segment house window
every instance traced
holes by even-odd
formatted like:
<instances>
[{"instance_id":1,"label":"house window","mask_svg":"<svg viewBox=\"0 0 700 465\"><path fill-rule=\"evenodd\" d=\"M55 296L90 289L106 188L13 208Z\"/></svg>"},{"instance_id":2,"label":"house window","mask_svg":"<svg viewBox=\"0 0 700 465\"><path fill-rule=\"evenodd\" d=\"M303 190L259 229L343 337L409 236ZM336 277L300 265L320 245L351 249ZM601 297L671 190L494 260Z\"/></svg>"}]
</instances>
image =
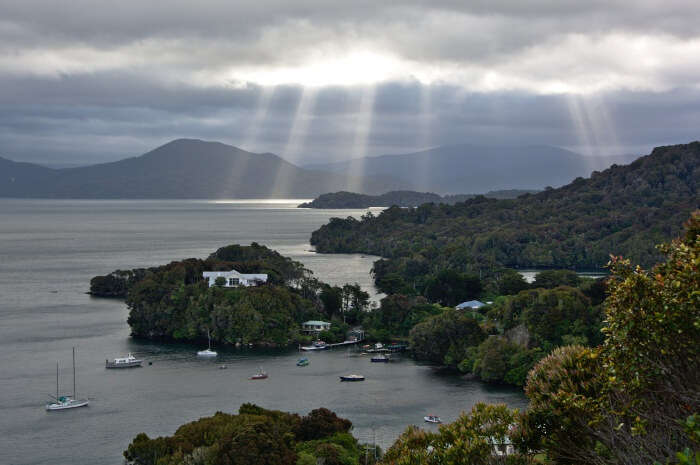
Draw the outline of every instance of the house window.
<instances>
[{"instance_id":1,"label":"house window","mask_svg":"<svg viewBox=\"0 0 700 465\"><path fill-rule=\"evenodd\" d=\"M239 284L239 279L237 278L229 278L229 286L235 286Z\"/></svg>"}]
</instances>

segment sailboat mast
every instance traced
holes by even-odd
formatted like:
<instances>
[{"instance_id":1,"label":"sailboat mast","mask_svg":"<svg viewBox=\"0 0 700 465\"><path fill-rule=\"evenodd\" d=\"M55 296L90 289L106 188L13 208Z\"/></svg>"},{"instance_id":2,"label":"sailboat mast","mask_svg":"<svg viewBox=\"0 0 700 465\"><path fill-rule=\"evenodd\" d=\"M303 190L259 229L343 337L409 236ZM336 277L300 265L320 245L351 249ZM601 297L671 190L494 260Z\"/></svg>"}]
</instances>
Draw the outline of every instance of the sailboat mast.
<instances>
[{"instance_id":1,"label":"sailboat mast","mask_svg":"<svg viewBox=\"0 0 700 465\"><path fill-rule=\"evenodd\" d=\"M58 401L59 395L59 364L57 361L56 368L56 398Z\"/></svg>"},{"instance_id":2,"label":"sailboat mast","mask_svg":"<svg viewBox=\"0 0 700 465\"><path fill-rule=\"evenodd\" d=\"M73 347L73 399L76 399L76 381L75 362L75 347Z\"/></svg>"}]
</instances>

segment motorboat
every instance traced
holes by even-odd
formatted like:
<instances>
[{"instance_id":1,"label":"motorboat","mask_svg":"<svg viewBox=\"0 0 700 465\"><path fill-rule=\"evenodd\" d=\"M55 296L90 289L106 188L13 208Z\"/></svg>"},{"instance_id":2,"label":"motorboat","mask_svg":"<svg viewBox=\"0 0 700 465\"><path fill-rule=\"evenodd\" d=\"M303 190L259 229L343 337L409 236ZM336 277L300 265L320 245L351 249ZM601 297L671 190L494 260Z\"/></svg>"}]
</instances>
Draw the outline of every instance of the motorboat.
<instances>
[{"instance_id":1,"label":"motorboat","mask_svg":"<svg viewBox=\"0 0 700 465\"><path fill-rule=\"evenodd\" d=\"M302 358L297 361L296 365L300 367L308 366L310 362L309 362L308 358Z\"/></svg>"},{"instance_id":2,"label":"motorboat","mask_svg":"<svg viewBox=\"0 0 700 465\"><path fill-rule=\"evenodd\" d=\"M45 407L47 411L56 411L88 406L90 401L87 399L77 399L76 392L76 383L75 360L75 348L73 348L73 396L63 396L59 395L59 367L57 362L56 369L56 395L53 402L47 403Z\"/></svg>"},{"instance_id":3,"label":"motorboat","mask_svg":"<svg viewBox=\"0 0 700 465\"><path fill-rule=\"evenodd\" d=\"M378 355L371 357L371 362L380 363L388 363L390 360L391 359L387 356L383 354L379 354L381 355Z\"/></svg>"},{"instance_id":4,"label":"motorboat","mask_svg":"<svg viewBox=\"0 0 700 465\"><path fill-rule=\"evenodd\" d=\"M211 347L211 341L210 334L209 330L207 330L208 342L208 348L197 352L197 356L204 357L215 357L217 356L217 352L212 350Z\"/></svg>"},{"instance_id":5,"label":"motorboat","mask_svg":"<svg viewBox=\"0 0 700 465\"><path fill-rule=\"evenodd\" d=\"M352 374L348 375L344 375L340 376L341 383L343 381L353 382L362 381L366 380L365 379L365 377L361 375L355 374Z\"/></svg>"},{"instance_id":6,"label":"motorboat","mask_svg":"<svg viewBox=\"0 0 700 465\"><path fill-rule=\"evenodd\" d=\"M433 415L426 415L428 416L424 416L424 421L430 423L438 424L442 423L442 422L439 416Z\"/></svg>"},{"instance_id":7,"label":"motorboat","mask_svg":"<svg viewBox=\"0 0 700 465\"><path fill-rule=\"evenodd\" d=\"M316 341L310 346L304 346L300 347L301 350L306 351L312 351L325 350L329 348L328 344L327 344L323 341Z\"/></svg>"},{"instance_id":8,"label":"motorboat","mask_svg":"<svg viewBox=\"0 0 700 465\"><path fill-rule=\"evenodd\" d=\"M143 361L136 358L130 353L126 356L128 357L116 358L111 361L106 360L105 368L124 368L141 367Z\"/></svg>"}]
</instances>

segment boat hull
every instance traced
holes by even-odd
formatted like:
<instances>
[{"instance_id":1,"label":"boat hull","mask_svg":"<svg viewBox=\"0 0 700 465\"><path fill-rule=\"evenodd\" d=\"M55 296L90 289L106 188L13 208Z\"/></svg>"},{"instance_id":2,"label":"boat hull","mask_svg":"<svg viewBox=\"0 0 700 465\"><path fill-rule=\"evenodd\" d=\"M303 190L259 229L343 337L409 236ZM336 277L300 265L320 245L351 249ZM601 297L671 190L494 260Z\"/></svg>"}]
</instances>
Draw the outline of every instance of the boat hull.
<instances>
[{"instance_id":1,"label":"boat hull","mask_svg":"<svg viewBox=\"0 0 700 465\"><path fill-rule=\"evenodd\" d=\"M136 361L123 363L107 362L106 364L106 368L109 369L131 368L140 367L142 366L143 361L140 360Z\"/></svg>"},{"instance_id":2,"label":"boat hull","mask_svg":"<svg viewBox=\"0 0 700 465\"><path fill-rule=\"evenodd\" d=\"M78 400L76 401L72 401L64 403L54 403L46 405L46 411L54 411L71 409L76 408L85 407L89 405L89 400Z\"/></svg>"},{"instance_id":3,"label":"boat hull","mask_svg":"<svg viewBox=\"0 0 700 465\"><path fill-rule=\"evenodd\" d=\"M339 377L341 382L356 382L363 381L366 379L363 377L357 377L345 376L341 376Z\"/></svg>"},{"instance_id":4,"label":"boat hull","mask_svg":"<svg viewBox=\"0 0 700 465\"><path fill-rule=\"evenodd\" d=\"M371 362L376 363L388 363L389 361L389 359L387 358L373 358L372 357Z\"/></svg>"}]
</instances>

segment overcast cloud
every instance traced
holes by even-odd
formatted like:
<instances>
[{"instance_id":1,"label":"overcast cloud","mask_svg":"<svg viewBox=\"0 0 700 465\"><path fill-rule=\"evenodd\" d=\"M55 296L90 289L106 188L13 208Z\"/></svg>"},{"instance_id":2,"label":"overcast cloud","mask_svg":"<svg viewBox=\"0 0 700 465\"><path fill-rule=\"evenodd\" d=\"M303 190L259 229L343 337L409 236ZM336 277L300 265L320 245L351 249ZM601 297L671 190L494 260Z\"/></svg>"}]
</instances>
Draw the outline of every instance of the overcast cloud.
<instances>
[{"instance_id":1,"label":"overcast cloud","mask_svg":"<svg viewBox=\"0 0 700 465\"><path fill-rule=\"evenodd\" d=\"M553 144L592 154L646 153L654 145L681 143L700 138L700 1L684 1L451 1L333 2L321 0L277 1L109 1L0 0L0 157L47 163L92 163L137 155L179 136L224 141L252 151L275 151L298 164L416 150L443 144Z\"/></svg>"}]
</instances>

